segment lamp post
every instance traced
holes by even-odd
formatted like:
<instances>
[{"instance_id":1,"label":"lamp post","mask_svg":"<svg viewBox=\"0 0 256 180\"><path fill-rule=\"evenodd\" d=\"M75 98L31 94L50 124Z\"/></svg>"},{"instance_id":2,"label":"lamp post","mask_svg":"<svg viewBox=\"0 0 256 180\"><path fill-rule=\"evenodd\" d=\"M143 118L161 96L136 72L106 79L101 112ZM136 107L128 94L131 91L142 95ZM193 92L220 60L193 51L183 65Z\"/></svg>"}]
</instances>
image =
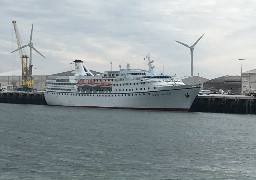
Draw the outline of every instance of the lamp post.
<instances>
[{"instance_id":1,"label":"lamp post","mask_svg":"<svg viewBox=\"0 0 256 180\"><path fill-rule=\"evenodd\" d=\"M242 87L243 89L243 85L242 81L243 83L242 78L242 61L246 60L242 58L241 58L237 60L241 61L241 93L242 95L243 91Z\"/></svg>"}]
</instances>

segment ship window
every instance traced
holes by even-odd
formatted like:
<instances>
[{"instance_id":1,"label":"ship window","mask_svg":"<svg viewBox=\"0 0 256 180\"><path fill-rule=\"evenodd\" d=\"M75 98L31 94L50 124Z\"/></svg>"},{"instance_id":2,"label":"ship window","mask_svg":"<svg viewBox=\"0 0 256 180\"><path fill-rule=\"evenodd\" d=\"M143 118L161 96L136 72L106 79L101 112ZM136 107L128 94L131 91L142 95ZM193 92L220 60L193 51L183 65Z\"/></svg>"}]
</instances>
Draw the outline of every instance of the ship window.
<instances>
[{"instance_id":1,"label":"ship window","mask_svg":"<svg viewBox=\"0 0 256 180\"><path fill-rule=\"evenodd\" d=\"M156 87L153 88L156 89Z\"/></svg>"},{"instance_id":2,"label":"ship window","mask_svg":"<svg viewBox=\"0 0 256 180\"><path fill-rule=\"evenodd\" d=\"M142 88L139 89L142 90Z\"/></svg>"}]
</instances>

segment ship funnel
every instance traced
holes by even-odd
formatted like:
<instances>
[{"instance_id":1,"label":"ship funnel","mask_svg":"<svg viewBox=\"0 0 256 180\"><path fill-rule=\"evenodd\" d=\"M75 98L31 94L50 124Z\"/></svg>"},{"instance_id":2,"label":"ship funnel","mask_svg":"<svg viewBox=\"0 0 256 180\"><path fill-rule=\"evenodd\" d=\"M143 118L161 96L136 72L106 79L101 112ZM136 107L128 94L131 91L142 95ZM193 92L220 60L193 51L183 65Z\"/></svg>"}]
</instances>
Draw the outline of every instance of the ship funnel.
<instances>
[{"instance_id":1,"label":"ship funnel","mask_svg":"<svg viewBox=\"0 0 256 180\"><path fill-rule=\"evenodd\" d=\"M81 60L76 60L74 61L75 65L75 69L72 73L76 74L74 75L77 76L94 76L87 67L83 65L83 61Z\"/></svg>"}]
</instances>

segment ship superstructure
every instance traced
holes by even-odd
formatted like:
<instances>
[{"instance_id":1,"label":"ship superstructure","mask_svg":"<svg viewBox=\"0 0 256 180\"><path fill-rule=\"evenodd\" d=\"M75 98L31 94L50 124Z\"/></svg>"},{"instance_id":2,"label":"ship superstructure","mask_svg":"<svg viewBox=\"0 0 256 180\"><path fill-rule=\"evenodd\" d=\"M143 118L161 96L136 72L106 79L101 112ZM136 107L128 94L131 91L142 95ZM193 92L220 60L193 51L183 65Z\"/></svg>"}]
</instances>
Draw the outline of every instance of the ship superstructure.
<instances>
[{"instance_id":1,"label":"ship superstructure","mask_svg":"<svg viewBox=\"0 0 256 180\"><path fill-rule=\"evenodd\" d=\"M147 56L148 64L148 70L135 69L131 69L129 63L123 70L121 67L119 71L107 71L102 74L93 75L87 67L83 65L83 61L79 60L75 60L75 70L72 72L73 76L50 76L46 83L45 98L48 105L74 106L85 107L117 108L140 109L178 110L189 110L200 88L199 86L186 85L182 82L173 78L173 77L157 73L154 72L153 62Z\"/></svg>"}]
</instances>

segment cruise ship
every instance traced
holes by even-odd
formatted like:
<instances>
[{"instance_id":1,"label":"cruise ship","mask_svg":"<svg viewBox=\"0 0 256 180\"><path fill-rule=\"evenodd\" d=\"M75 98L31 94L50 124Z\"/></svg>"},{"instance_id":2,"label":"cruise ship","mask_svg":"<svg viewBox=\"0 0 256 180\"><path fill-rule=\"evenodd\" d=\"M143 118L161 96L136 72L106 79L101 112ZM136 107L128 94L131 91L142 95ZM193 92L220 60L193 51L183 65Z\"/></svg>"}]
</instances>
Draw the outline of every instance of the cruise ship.
<instances>
[{"instance_id":1,"label":"cruise ship","mask_svg":"<svg viewBox=\"0 0 256 180\"><path fill-rule=\"evenodd\" d=\"M46 82L46 88L44 93L46 101L48 105L85 107L104 108L133 109L151 110L188 111L199 91L200 87L196 85L186 85L181 81L169 76L159 73L154 72L153 60L147 57L148 66L148 70L136 69L132 69L129 63L123 70L120 65L120 71L107 71L101 74L94 75L83 63L83 61L79 60L74 60L75 70L73 71L71 76L49 76Z\"/></svg>"}]
</instances>

